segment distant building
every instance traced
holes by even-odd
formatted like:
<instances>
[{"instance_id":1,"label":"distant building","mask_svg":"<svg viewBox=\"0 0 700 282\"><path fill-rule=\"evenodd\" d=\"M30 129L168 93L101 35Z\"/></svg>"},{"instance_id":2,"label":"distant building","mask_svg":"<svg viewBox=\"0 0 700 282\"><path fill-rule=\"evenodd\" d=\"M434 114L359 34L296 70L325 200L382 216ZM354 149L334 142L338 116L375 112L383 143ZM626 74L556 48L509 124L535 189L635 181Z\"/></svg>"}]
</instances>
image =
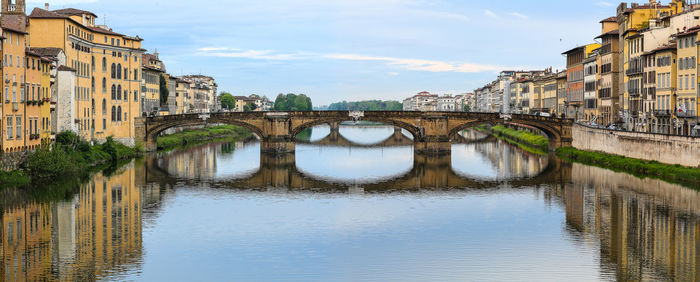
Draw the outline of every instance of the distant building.
<instances>
[{"instance_id":1,"label":"distant building","mask_svg":"<svg viewBox=\"0 0 700 282\"><path fill-rule=\"evenodd\" d=\"M423 112L436 111L438 107L438 95L431 94L428 92L421 92L403 101L403 111L421 111Z\"/></svg>"}]
</instances>

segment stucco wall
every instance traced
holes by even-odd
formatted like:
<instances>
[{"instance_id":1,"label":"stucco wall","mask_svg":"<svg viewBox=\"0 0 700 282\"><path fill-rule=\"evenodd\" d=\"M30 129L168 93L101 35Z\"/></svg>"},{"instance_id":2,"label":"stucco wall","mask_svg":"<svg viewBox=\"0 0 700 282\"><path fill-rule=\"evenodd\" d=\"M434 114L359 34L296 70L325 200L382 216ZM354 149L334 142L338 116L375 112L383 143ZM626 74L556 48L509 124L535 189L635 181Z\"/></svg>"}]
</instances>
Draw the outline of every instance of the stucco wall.
<instances>
[{"instance_id":1,"label":"stucco wall","mask_svg":"<svg viewBox=\"0 0 700 282\"><path fill-rule=\"evenodd\" d=\"M669 135L614 131L601 129L590 128L575 124L573 127L573 146L580 150L595 151L624 156L632 158L657 161L662 163L675 164L692 167L700 167L700 138L695 137L673 136Z\"/></svg>"}]
</instances>

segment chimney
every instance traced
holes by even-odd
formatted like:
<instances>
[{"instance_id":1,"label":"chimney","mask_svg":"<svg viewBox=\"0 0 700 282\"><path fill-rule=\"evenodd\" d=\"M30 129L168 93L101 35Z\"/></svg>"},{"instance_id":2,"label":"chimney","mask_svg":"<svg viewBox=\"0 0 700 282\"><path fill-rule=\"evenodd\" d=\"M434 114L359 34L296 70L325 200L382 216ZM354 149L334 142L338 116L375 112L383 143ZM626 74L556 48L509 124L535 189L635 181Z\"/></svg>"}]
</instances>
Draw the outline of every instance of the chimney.
<instances>
[{"instance_id":1,"label":"chimney","mask_svg":"<svg viewBox=\"0 0 700 282\"><path fill-rule=\"evenodd\" d=\"M49 4L47 1L45 4L45 10L49 10L50 5Z\"/></svg>"}]
</instances>

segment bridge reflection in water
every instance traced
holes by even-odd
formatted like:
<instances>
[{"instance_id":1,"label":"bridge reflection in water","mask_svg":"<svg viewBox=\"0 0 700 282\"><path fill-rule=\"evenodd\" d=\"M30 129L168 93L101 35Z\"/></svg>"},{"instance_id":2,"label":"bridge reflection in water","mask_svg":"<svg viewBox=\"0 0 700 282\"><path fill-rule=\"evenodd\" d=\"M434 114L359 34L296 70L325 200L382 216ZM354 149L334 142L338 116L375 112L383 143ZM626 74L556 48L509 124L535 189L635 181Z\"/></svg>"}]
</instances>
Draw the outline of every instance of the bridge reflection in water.
<instances>
[{"instance_id":1,"label":"bridge reflection in water","mask_svg":"<svg viewBox=\"0 0 700 282\"><path fill-rule=\"evenodd\" d=\"M358 182L365 191L384 191L407 190L463 188L487 188L505 185L515 187L531 186L541 183L561 183L571 175L566 166L562 167L559 159L553 156L544 156L528 153L518 148L503 142L498 142L491 137L480 135L460 136L454 143L475 147L481 158L487 160L499 174L495 178L462 171L456 172L453 168L453 155L429 155L414 153L413 164L409 171L398 175L381 177L377 179L345 180L322 176L307 172L297 166L296 154L275 155L259 154L259 165L256 172L251 165L252 153L245 162L235 162L236 165L245 164L244 172L237 175L217 179L217 170L221 167L218 163L222 148L227 147L226 143L216 144L162 154L158 157L154 156L146 160L147 174L147 181L170 185L180 183L191 184L206 181L221 187L240 188L287 188L295 190L318 189L333 191L339 191L357 188ZM376 144L358 144L345 138L334 130L326 137L318 141L306 142L306 145L319 146L346 147L356 149L404 147L410 152L411 140L396 129L390 137ZM237 142L236 147L257 146L256 142Z\"/></svg>"},{"instance_id":2,"label":"bridge reflection in water","mask_svg":"<svg viewBox=\"0 0 700 282\"><path fill-rule=\"evenodd\" d=\"M410 189L441 190L453 185L477 188L504 188L506 182L513 186L532 184L520 189L533 192L531 197L526 193L520 196L536 198L562 216L562 226L542 228L546 230L563 230L562 236L578 248L593 252L594 257L585 257L596 261L598 268L592 270L600 277L589 277L587 270L571 270L570 277L595 278L606 280L653 280L700 281L700 192L653 179L640 179L630 175L588 166L555 162L548 158L548 167L534 180L492 181L460 180L449 171L450 158L441 158L417 159L411 172L394 180L405 184ZM144 257L144 248L157 248L151 240L167 242L167 236L149 230L157 227L161 214L178 207L164 208L165 199L177 197L173 190L198 187L201 182L168 176L158 165L157 158L150 158L144 163L132 163L109 175L100 173L91 177L86 183L76 184L75 195L64 191L56 199L32 191L9 189L0 190L0 281L87 280L138 280L140 274L160 271L149 267L153 260L167 259L157 252ZM244 193L243 199L251 196L246 192L235 191L239 185L254 185L264 189L258 194L276 197L254 181L274 187L300 187L316 199L325 199L324 192L359 192L374 191L381 194L404 188L397 185L378 185L358 188L316 180L306 180L296 169L291 159L266 159L261 162L270 168L257 170L244 180L235 180L219 184L202 184L208 186L234 188L226 193ZM183 173L183 177L214 177L200 172L191 174ZM208 153L227 153L227 147L220 143L217 150ZM317 185L329 185L329 190L309 190ZM186 233L197 226L184 226L179 232ZM454 191L441 191L440 194L453 195ZM170 159L180 157L176 151ZM552 244L551 248L562 248L557 244ZM503 158L493 158L501 163ZM50 192L54 187L44 187ZM470 192L459 197L469 197Z\"/></svg>"}]
</instances>

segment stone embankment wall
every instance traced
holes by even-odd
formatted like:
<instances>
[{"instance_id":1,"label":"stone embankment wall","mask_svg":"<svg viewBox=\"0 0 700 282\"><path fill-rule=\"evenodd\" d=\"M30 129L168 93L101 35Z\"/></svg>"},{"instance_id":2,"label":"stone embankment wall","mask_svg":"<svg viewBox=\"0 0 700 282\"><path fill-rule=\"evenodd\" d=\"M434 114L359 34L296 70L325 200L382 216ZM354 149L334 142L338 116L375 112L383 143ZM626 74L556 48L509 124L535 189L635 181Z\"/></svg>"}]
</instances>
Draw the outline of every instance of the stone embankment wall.
<instances>
[{"instance_id":1,"label":"stone embankment wall","mask_svg":"<svg viewBox=\"0 0 700 282\"><path fill-rule=\"evenodd\" d=\"M30 150L25 152L20 152L0 153L0 171L12 171L18 169L20 165L24 162L31 152Z\"/></svg>"},{"instance_id":2,"label":"stone embankment wall","mask_svg":"<svg viewBox=\"0 0 700 282\"><path fill-rule=\"evenodd\" d=\"M652 161L669 164L678 164L684 166L700 168L700 138L695 137L679 136L633 132L616 131L586 127L581 125L575 124L573 127L573 147L580 150L593 151Z\"/></svg>"}]
</instances>

